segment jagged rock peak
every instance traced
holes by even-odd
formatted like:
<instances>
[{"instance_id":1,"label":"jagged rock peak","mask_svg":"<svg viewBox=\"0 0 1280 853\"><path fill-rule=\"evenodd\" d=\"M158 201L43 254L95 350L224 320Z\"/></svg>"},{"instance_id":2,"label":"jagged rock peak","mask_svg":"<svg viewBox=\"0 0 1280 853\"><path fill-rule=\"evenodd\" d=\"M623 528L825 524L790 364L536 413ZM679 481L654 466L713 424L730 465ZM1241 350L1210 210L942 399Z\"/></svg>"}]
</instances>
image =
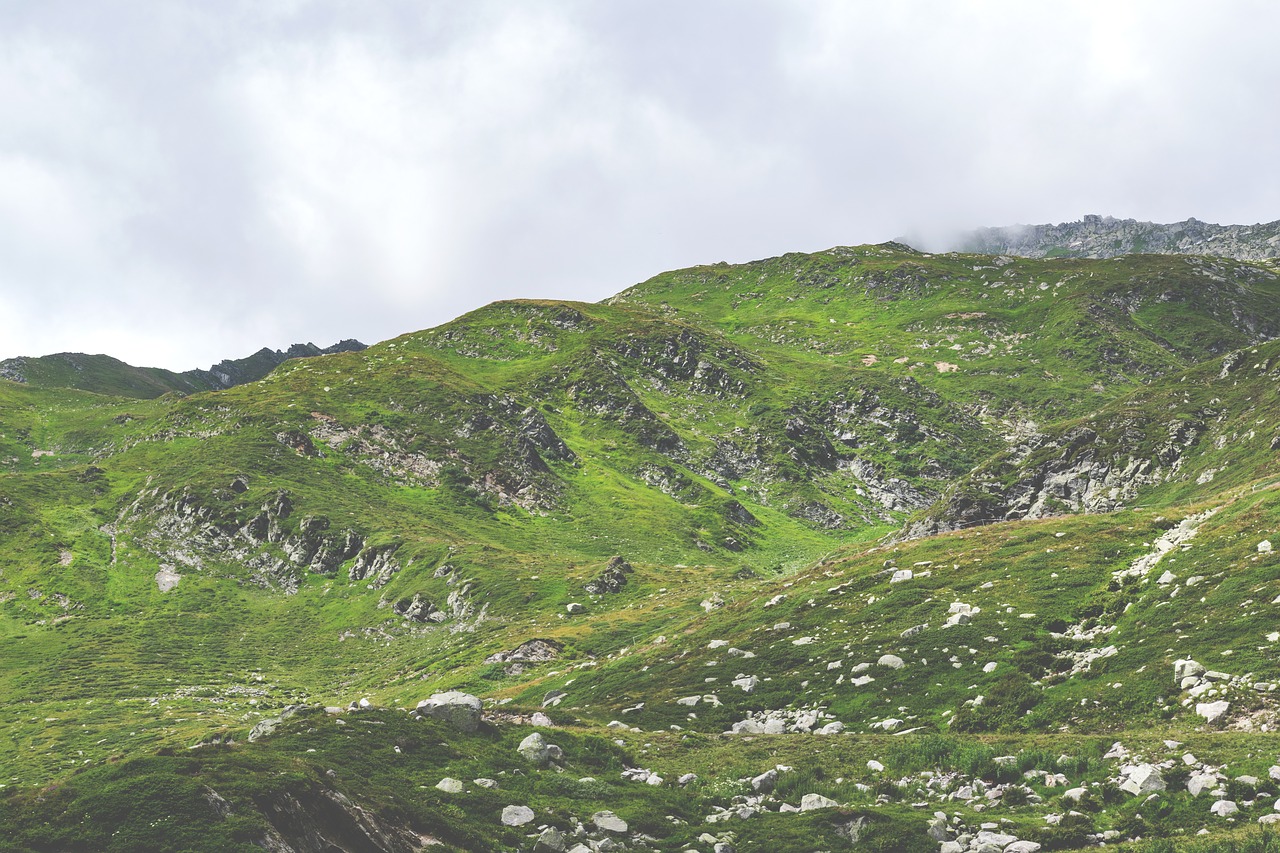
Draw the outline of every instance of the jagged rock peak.
<instances>
[{"instance_id":1,"label":"jagged rock peak","mask_svg":"<svg viewBox=\"0 0 1280 853\"><path fill-rule=\"evenodd\" d=\"M955 247L960 251L990 254L1004 254L1028 257L1068 257L1105 258L1137 253L1204 255L1256 261L1280 257L1280 221L1250 225L1217 225L1190 218L1181 222L1162 224L1092 214L1069 223L980 228L961 236Z\"/></svg>"}]
</instances>

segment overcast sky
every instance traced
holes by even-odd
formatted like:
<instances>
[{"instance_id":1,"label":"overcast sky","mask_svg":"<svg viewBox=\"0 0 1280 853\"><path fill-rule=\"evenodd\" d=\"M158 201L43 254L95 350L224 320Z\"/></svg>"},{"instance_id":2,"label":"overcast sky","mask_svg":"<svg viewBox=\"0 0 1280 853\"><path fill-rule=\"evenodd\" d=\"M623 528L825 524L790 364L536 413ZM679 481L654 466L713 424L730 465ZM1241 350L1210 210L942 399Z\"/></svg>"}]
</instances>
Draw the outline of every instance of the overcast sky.
<instances>
[{"instance_id":1,"label":"overcast sky","mask_svg":"<svg viewBox=\"0 0 1280 853\"><path fill-rule=\"evenodd\" d=\"M1272 2L952 2L560 0L393 0L0 2L0 357L68 351L106 352L136 364L186 369L297 341L378 340L438 324L492 300L517 296L599 300L663 270L990 225L1068 221L1090 212L1158 221L1260 222L1280 219L1279 4Z\"/></svg>"}]
</instances>

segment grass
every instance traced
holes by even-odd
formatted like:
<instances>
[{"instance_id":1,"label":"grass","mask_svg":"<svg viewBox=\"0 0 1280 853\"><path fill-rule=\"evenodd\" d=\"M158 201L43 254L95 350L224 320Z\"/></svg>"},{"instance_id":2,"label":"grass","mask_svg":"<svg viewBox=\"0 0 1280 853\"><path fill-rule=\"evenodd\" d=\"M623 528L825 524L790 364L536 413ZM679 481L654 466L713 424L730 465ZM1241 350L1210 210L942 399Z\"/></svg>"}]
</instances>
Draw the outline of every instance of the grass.
<instances>
[{"instance_id":1,"label":"grass","mask_svg":"<svg viewBox=\"0 0 1280 853\"><path fill-rule=\"evenodd\" d=\"M661 849L684 850L704 832L731 833L738 850L837 849L859 819L867 849L934 849L922 831L935 806L975 824L994 816L1056 850L1108 829L1181 841L1208 821L1206 804L1179 793L1158 813L1111 794L1117 763L1102 758L1114 741L1172 761L1164 739L1264 779L1275 756L1273 695L1236 685L1230 701L1254 716L1254 733L1207 731L1171 678L1178 656L1257 681L1280 682L1272 633L1280 567L1257 543L1280 534L1274 450L1277 344L1254 342L1277 327L1277 278L1259 266L1209 267L1180 258L1018 260L924 255L884 245L667 273L600 305L535 301L498 303L447 324L356 352L285 363L262 381L216 393L139 399L0 381L0 794L0 832L15 849L239 849L262 835L270 809L292 796L304 812L336 791L386 819L462 849L515 849L528 835L495 820L504 804L529 803L541 822L564 827L611 807ZM1122 470L1128 458L1160 460L1161 469L1105 507L1060 494L1035 517L895 542L904 522L962 519L961 502L1007 513L1020 491L1085 458ZM458 687L486 697L492 714L527 719L553 689L566 694L548 713L571 764L564 774L521 767L514 749L528 729L505 721L467 737L411 721L404 712L434 692ZM780 802L820 792L845 809L707 822L777 763ZM394 572L353 580L354 556L324 574L295 561L308 530L322 528L314 545L356 536L365 548L394 548ZM842 735L725 736L746 715L814 708L846 725ZM984 815L935 794L924 772L1028 787ZM1030 770L1060 773L1097 794L1086 819L1052 829L1043 816L1065 809L1057 788L1022 778ZM1178 521L1217 509L1145 579L1116 579ZM341 717L309 711L264 741L243 743L252 725L293 705L344 706L366 697L381 710ZM485 661L534 637L563 645L556 659L515 668ZM619 592L592 596L584 589L617 554L635 568ZM434 783L503 773L501 786L450 799ZM392 606L417 595L448 615L442 623L406 621ZM654 768L669 784L624 782L625 766ZM980 608L970 623L944 627L956 601ZM183 577L166 593L155 582L162 567ZM731 684L745 674L760 679L750 694ZM876 663L887 653L906 661L897 671ZM1067 627L1107 632L1074 640ZM1085 668L1072 663L1114 645Z\"/></svg>"}]
</instances>

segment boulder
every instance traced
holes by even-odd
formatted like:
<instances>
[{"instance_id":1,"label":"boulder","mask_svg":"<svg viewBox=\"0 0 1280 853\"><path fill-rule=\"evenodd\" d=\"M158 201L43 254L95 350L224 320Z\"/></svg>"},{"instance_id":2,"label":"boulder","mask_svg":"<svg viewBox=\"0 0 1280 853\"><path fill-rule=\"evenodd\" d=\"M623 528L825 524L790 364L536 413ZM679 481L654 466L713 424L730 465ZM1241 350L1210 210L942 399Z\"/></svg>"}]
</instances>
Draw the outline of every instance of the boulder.
<instances>
[{"instance_id":1,"label":"boulder","mask_svg":"<svg viewBox=\"0 0 1280 853\"><path fill-rule=\"evenodd\" d=\"M1119 785L1120 789L1134 796L1144 795L1158 791L1165 790L1166 786L1158 768L1150 764L1140 764L1133 768L1131 772L1125 777Z\"/></svg>"},{"instance_id":2,"label":"boulder","mask_svg":"<svg viewBox=\"0 0 1280 853\"><path fill-rule=\"evenodd\" d=\"M896 670L901 669L905 666L903 659L898 656L891 654L885 654L878 659L877 664L880 666Z\"/></svg>"},{"instance_id":3,"label":"boulder","mask_svg":"<svg viewBox=\"0 0 1280 853\"><path fill-rule=\"evenodd\" d=\"M750 783L753 790L758 793L768 794L772 792L776 785L778 777L778 773L776 769L772 769L752 779Z\"/></svg>"},{"instance_id":4,"label":"boulder","mask_svg":"<svg viewBox=\"0 0 1280 853\"><path fill-rule=\"evenodd\" d=\"M1234 801L1226 800L1218 800L1213 803L1210 808L1210 812L1215 815L1221 817L1226 817L1239 811L1239 807Z\"/></svg>"},{"instance_id":5,"label":"boulder","mask_svg":"<svg viewBox=\"0 0 1280 853\"><path fill-rule=\"evenodd\" d=\"M1206 672L1206 667L1191 659L1179 659L1174 662L1174 682L1180 684L1185 678L1200 677Z\"/></svg>"},{"instance_id":6,"label":"boulder","mask_svg":"<svg viewBox=\"0 0 1280 853\"><path fill-rule=\"evenodd\" d=\"M481 717L482 702L477 696L458 691L449 691L444 693L435 694L419 703L416 710L422 716L440 720L461 731L469 733L477 731Z\"/></svg>"},{"instance_id":7,"label":"boulder","mask_svg":"<svg viewBox=\"0 0 1280 853\"><path fill-rule=\"evenodd\" d=\"M627 833L629 828L627 822L612 812L613 811L603 810L593 814L591 821L597 829L606 832L621 834Z\"/></svg>"},{"instance_id":8,"label":"boulder","mask_svg":"<svg viewBox=\"0 0 1280 853\"><path fill-rule=\"evenodd\" d=\"M510 805L504 808L501 815L501 823L508 826L521 826L529 823L534 820L535 814L528 806Z\"/></svg>"},{"instance_id":9,"label":"boulder","mask_svg":"<svg viewBox=\"0 0 1280 853\"><path fill-rule=\"evenodd\" d=\"M1230 709L1230 703L1226 701L1221 700L1209 703L1197 703L1195 710L1196 714L1204 718L1209 725L1216 725L1224 721Z\"/></svg>"},{"instance_id":10,"label":"boulder","mask_svg":"<svg viewBox=\"0 0 1280 853\"><path fill-rule=\"evenodd\" d=\"M981 830L976 835L973 844L980 848L984 845L994 845L1002 851L1008 846L1015 843L1019 840L1016 836L989 830Z\"/></svg>"},{"instance_id":11,"label":"boulder","mask_svg":"<svg viewBox=\"0 0 1280 853\"><path fill-rule=\"evenodd\" d=\"M1195 773L1189 777L1187 784L1187 789L1192 797L1197 797L1201 794L1216 787L1219 783L1219 779L1213 774Z\"/></svg>"},{"instance_id":12,"label":"boulder","mask_svg":"<svg viewBox=\"0 0 1280 853\"><path fill-rule=\"evenodd\" d=\"M819 809L839 807L839 803L836 801L821 795L810 793L803 796L801 802L800 811L807 811Z\"/></svg>"},{"instance_id":13,"label":"boulder","mask_svg":"<svg viewBox=\"0 0 1280 853\"><path fill-rule=\"evenodd\" d=\"M440 780L435 787L443 792L454 794L461 793L465 790L463 782L457 779L447 777Z\"/></svg>"},{"instance_id":14,"label":"boulder","mask_svg":"<svg viewBox=\"0 0 1280 853\"><path fill-rule=\"evenodd\" d=\"M564 853L566 842L563 833L555 827L546 827L538 837L533 849L535 853Z\"/></svg>"},{"instance_id":15,"label":"boulder","mask_svg":"<svg viewBox=\"0 0 1280 853\"><path fill-rule=\"evenodd\" d=\"M547 764L551 759L551 752L550 745L546 742L541 733L536 732L523 739L517 748L517 752L526 760L536 765L541 766Z\"/></svg>"}]
</instances>

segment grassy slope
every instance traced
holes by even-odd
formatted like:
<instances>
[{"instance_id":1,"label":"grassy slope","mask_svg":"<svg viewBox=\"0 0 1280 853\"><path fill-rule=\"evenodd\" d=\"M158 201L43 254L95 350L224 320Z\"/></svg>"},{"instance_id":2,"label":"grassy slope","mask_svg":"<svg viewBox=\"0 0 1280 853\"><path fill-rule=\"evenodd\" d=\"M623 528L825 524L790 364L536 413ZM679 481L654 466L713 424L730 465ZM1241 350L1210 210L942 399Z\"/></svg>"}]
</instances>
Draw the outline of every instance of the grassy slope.
<instances>
[{"instance_id":1,"label":"grassy slope","mask_svg":"<svg viewBox=\"0 0 1280 853\"><path fill-rule=\"evenodd\" d=\"M552 687L570 694L552 714L598 726L643 700L626 722L650 730L680 725L689 737L664 736L664 758L623 734L626 761L694 769L709 779L696 808L711 808L761 763L726 762L721 731L751 710L818 704L858 733L889 714L946 738L959 727L1033 739L1038 732L1189 731L1196 721L1174 701L1169 665L1176 652L1240 674L1280 680L1268 649L1273 561L1253 549L1280 525L1271 491L1246 494L1210 519L1174 573L1209 577L1197 596L1110 578L1191 507L999 526L871 551L892 522L821 455L864 459L921 486L969 469L1002 447L1000 415L1051 421L1092 411L1162 412L1188 382L1155 378L1251 340L1240 328L1273 326L1275 280L1236 264L1237 280L1217 283L1191 261L1161 259L988 265L972 257L922 257L874 247L666 275L607 305L500 303L448 325L354 353L287 364L262 382L214 395L138 401L0 383L0 493L5 550L0 560L0 682L8 709L0 756L12 827L35 807L24 797L76 769L83 780L66 797L111 790L111 763L187 746L222 730L242 735L259 718L296 701L342 704L364 694L387 706L410 705L437 688L462 687L533 709ZM298 507L286 527L318 514L373 541L399 542L402 568L379 590L337 575L304 574L294 596L248 584L244 566L211 553L170 592L159 593L153 575L176 552L157 524L159 498L186 492L215 525L239 526L283 488ZM1188 476L1231 462L1212 482L1172 481L1145 497L1166 507L1225 504L1232 489L1273 470L1262 427L1243 440L1247 423L1266 414L1267 368L1242 367L1221 381L1214 364L1190 374L1192 408L1216 404L1224 415L1185 469ZM885 756L884 734L867 739L784 736L776 743L831 774L789 782L870 807L841 754ZM440 604L458 587L436 573L449 564L488 616L436 626L405 623L386 604L419 593ZM1065 679L1053 655L1081 647L1049 636L1048 625L1108 618L1119 653ZM565 642L564 660L513 676L482 659L534 635ZM302 776L320 772L288 746L252 746L226 753L226 766L190 772L267 774L272 761L303 761ZM532 408L572 451L572 458L512 454ZM593 600L582 588L618 552L636 567L623 592ZM497 843L487 805L470 803L451 826L474 848ZM835 679L890 650L909 663L857 691ZM316 412L357 437L299 453L280 434L318 435ZM384 453L415 455L443 466L423 480L375 466ZM834 531L794 514L812 501L857 521ZM881 574L888 559L905 568L929 560L932 576L893 586ZM958 598L983 609L972 625L941 630L948 603ZM964 706L979 693L1031 704L1026 715ZM693 718L673 699L711 691L724 703ZM636 785L635 809L673 810L668 794ZM735 826L746 838L787 832L778 816ZM750 696L726 684L741 672L769 678ZM364 795L389 809L396 770ZM722 638L758 655L745 662L706 647ZM136 773L162 779L177 766L162 756ZM383 429L376 453L361 449L360 425ZM806 818L800 833L817 844L831 824ZM697 603L715 590L728 603L706 614ZM734 478L719 462L728 446L740 453ZM586 602L588 615L566 618L567 602ZM433 758L418 772L454 772ZM502 505L522 487L532 503ZM735 500L760 522L737 521ZM902 631L925 622L930 628L904 641ZM485 474L508 480L485 492Z\"/></svg>"}]
</instances>

